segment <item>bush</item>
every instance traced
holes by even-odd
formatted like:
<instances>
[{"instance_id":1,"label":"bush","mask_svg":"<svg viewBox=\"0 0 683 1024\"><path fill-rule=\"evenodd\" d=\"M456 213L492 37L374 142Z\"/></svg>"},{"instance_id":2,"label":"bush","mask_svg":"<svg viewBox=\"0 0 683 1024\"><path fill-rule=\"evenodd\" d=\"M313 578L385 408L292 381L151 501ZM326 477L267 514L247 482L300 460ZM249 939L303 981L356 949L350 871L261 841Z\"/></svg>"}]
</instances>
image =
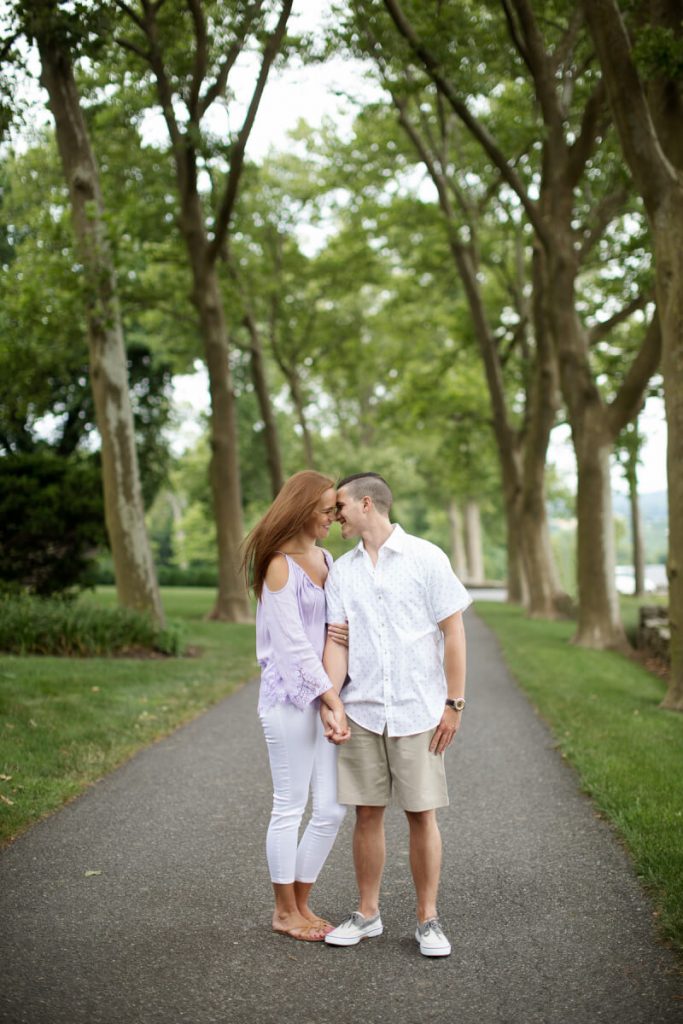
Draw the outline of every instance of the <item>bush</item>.
<instances>
[{"instance_id":1,"label":"bush","mask_svg":"<svg viewBox=\"0 0 683 1024\"><path fill-rule=\"evenodd\" d=\"M67 656L99 656L120 653L135 653L141 649L175 656L180 653L181 639L179 630L175 627L161 629L146 615L127 609L105 609L83 602L41 598L22 595L0 594L0 651L17 654L33 654Z\"/></svg>"},{"instance_id":2,"label":"bush","mask_svg":"<svg viewBox=\"0 0 683 1024\"><path fill-rule=\"evenodd\" d=\"M44 596L66 591L87 581L88 570L98 547L106 542L100 473L94 458L77 456L62 457L47 449L0 458L0 579L11 586Z\"/></svg>"}]
</instances>

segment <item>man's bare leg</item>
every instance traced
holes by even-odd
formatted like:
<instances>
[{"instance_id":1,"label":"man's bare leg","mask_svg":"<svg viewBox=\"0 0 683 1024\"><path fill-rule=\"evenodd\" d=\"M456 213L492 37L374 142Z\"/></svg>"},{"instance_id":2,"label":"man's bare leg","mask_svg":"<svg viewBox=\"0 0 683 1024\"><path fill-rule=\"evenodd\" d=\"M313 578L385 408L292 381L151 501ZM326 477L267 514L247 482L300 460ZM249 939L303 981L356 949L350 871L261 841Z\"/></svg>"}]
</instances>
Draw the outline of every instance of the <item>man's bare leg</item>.
<instances>
[{"instance_id":1,"label":"man's bare leg","mask_svg":"<svg viewBox=\"0 0 683 1024\"><path fill-rule=\"evenodd\" d=\"M383 870L385 861L384 806L357 806L356 811L356 820L353 838L353 857L359 893L359 911L366 918L374 917L379 911L379 895Z\"/></svg>"},{"instance_id":2,"label":"man's bare leg","mask_svg":"<svg viewBox=\"0 0 683 1024\"><path fill-rule=\"evenodd\" d=\"M442 847L441 838L434 810L417 812L406 811L410 832L410 863L417 896L417 915L419 924L437 916L436 902L440 876Z\"/></svg>"}]
</instances>

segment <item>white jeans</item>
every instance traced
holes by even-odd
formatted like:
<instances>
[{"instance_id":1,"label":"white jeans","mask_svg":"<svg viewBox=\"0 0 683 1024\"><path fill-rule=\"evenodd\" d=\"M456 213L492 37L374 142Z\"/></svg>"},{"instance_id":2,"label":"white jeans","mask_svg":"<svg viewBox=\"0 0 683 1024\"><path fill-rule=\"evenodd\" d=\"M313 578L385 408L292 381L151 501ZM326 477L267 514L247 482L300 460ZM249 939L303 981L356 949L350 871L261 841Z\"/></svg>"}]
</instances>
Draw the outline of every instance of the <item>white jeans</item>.
<instances>
[{"instance_id":1,"label":"white jeans","mask_svg":"<svg viewBox=\"0 0 683 1024\"><path fill-rule=\"evenodd\" d=\"M317 708L312 705L302 711L289 703L280 703L264 712L261 716L270 762L274 791L273 806L266 842L267 860L272 882L286 885L295 881L310 883L315 881L333 845L346 810L337 800L336 747L326 740ZM299 843L298 832L311 788L312 793L313 814Z\"/></svg>"}]
</instances>

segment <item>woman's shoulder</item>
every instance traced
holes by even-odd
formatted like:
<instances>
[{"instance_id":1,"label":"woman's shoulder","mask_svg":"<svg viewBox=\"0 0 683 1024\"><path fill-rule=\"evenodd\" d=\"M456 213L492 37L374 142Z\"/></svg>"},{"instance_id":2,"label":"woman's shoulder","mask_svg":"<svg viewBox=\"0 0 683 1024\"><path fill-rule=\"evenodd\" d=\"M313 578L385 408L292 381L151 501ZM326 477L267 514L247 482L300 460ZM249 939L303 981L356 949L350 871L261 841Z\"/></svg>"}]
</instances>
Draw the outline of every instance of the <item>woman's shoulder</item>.
<instances>
[{"instance_id":1,"label":"woman's shoulder","mask_svg":"<svg viewBox=\"0 0 683 1024\"><path fill-rule=\"evenodd\" d=\"M265 577L265 584L269 591L276 592L284 589L288 582L290 573L288 559L283 552L277 552L270 561L266 570Z\"/></svg>"}]
</instances>

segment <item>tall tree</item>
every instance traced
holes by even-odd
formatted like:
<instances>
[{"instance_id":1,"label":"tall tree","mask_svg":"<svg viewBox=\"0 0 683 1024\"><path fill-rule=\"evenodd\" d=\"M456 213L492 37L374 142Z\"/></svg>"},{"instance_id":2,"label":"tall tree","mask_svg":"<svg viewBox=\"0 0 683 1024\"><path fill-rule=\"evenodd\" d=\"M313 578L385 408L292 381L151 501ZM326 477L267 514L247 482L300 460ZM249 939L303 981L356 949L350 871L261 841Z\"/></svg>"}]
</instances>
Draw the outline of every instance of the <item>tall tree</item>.
<instances>
[{"instance_id":1,"label":"tall tree","mask_svg":"<svg viewBox=\"0 0 683 1024\"><path fill-rule=\"evenodd\" d=\"M534 281L543 320L549 329L558 360L560 381L572 430L578 470L578 571L579 617L576 642L593 647L625 647L626 640L620 618L614 574L615 563L609 456L618 433L637 412L648 380L658 365L660 350L659 320L655 317L616 397L607 405L603 400L590 360L589 336L577 306L577 277L605 228L623 206L628 194L607 172L604 176L609 188L593 206L576 201L606 130L604 87L590 75L590 59L582 51L582 17L560 5L555 12L562 28L543 5L525 0L501 0L501 7L516 54L515 70L528 76L543 126L539 173L532 189L519 172L514 157L471 110L458 82L449 77L448 54L434 31L427 45L397 0L383 0L391 18L449 106L477 140L515 194L535 234L538 265ZM455 17L452 4L444 12L451 18Z\"/></svg>"},{"instance_id":2,"label":"tall tree","mask_svg":"<svg viewBox=\"0 0 683 1024\"><path fill-rule=\"evenodd\" d=\"M649 67L644 53L640 69L634 53L633 40L616 0L585 0L583 7L597 49L623 153L645 205L654 243L657 300L662 333L662 368L668 431L667 463L669 515L669 611L671 631L671 682L662 706L683 711L683 491L683 61L683 21L678 0L657 0L640 5L640 22L637 26L643 49L650 51Z\"/></svg>"},{"instance_id":3,"label":"tall tree","mask_svg":"<svg viewBox=\"0 0 683 1024\"><path fill-rule=\"evenodd\" d=\"M117 293L116 276L106 232L104 208L97 165L75 79L71 49L74 37L75 20L64 15L56 0L37 0L18 9L27 35L36 42L41 59L41 80L47 91L56 129L57 141L71 203L74 230L83 267L91 384L102 448L102 466L106 524L114 562L118 600L122 605L147 611L158 621L163 621L163 612L144 520L144 512L129 391L125 348Z\"/></svg>"},{"instance_id":4,"label":"tall tree","mask_svg":"<svg viewBox=\"0 0 683 1024\"><path fill-rule=\"evenodd\" d=\"M274 5L263 0L189 0L183 5L164 6L163 0L140 0L134 6L122 0L112 0L128 22L117 35L117 41L151 77L169 135L175 168L179 211L178 220L192 275L192 299L198 313L211 394L211 451L210 474L219 558L219 587L212 617L232 621L248 620L251 614L245 585L239 569L243 526L235 404L230 360L231 344L220 284L218 262L227 247L248 141L272 65L283 44L293 0ZM260 64L241 127L216 154L206 116L216 103L225 103L231 71L249 44L262 39ZM211 163L216 201L212 206L200 188L200 172ZM267 27L275 9L276 23L270 32ZM214 159L218 155L225 170L221 172Z\"/></svg>"}]
</instances>

